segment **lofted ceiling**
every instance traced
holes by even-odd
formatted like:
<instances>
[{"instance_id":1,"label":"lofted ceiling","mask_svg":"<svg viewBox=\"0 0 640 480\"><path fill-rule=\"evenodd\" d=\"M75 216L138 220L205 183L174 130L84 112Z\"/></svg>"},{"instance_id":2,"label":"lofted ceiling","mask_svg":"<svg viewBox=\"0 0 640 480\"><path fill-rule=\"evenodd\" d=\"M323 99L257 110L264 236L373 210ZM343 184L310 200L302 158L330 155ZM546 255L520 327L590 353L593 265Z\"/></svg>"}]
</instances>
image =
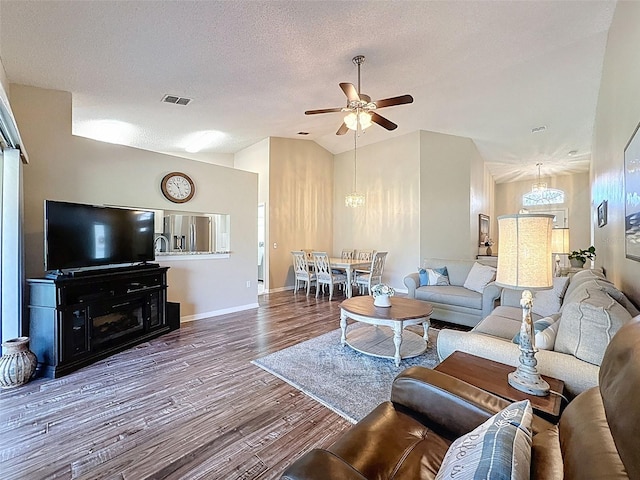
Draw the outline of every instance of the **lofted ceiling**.
<instances>
[{"instance_id":1,"label":"lofted ceiling","mask_svg":"<svg viewBox=\"0 0 640 480\"><path fill-rule=\"evenodd\" d=\"M593 128L607 36L616 1L293 1L109 1L0 1L0 55L10 82L73 92L73 133L98 138L108 132L104 122L119 128L109 140L139 148L185 156L185 145L199 132L212 130L218 132L198 158L213 162L222 154L232 154L269 136L313 140L334 154L352 149L354 137L334 135L343 120L340 112L305 117L304 110L346 106L339 82L357 83L357 71L351 58L363 53L362 90L375 100L409 93L415 98L412 104L386 108L378 112L400 126L390 132L374 124L358 139L361 146L419 130L424 130L472 138L498 183L535 177L537 162L543 162L542 176L588 171ZM185 107L161 102L165 93L194 99ZM547 128L535 134L532 130L542 126Z\"/></svg>"}]
</instances>

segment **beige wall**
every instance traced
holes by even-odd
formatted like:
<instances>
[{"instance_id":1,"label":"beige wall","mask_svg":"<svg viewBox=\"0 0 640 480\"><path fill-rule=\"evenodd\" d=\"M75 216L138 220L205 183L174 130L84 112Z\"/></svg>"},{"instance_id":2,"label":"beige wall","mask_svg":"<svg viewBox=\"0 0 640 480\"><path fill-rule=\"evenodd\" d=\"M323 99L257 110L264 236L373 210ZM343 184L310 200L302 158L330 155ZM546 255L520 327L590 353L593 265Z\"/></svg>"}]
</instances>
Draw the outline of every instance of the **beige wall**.
<instances>
[{"instance_id":1,"label":"beige wall","mask_svg":"<svg viewBox=\"0 0 640 480\"><path fill-rule=\"evenodd\" d=\"M421 228L420 241L420 259L428 257L455 259L474 259L478 252L477 242L478 232L478 213L489 214L490 192L486 190L493 182L484 167L484 162L472 140L468 138L423 131L421 135L420 148L420 190L421 194L420 207Z\"/></svg>"},{"instance_id":2,"label":"beige wall","mask_svg":"<svg viewBox=\"0 0 640 480\"><path fill-rule=\"evenodd\" d=\"M400 290L406 290L403 280L408 273L416 271L424 257L457 258L474 258L478 251L476 244L479 212L485 213L490 207L493 181L471 139L430 132L418 131L358 149L357 190L366 194L366 206L361 209L351 209L344 206L344 196L353 190L353 150L335 156L334 239L334 252L338 253L344 248L389 250L383 281Z\"/></svg>"},{"instance_id":3,"label":"beige wall","mask_svg":"<svg viewBox=\"0 0 640 480\"><path fill-rule=\"evenodd\" d=\"M389 251L382 280L398 289L405 289L403 279L406 274L415 270L419 263L420 219L420 132L415 132L357 149L357 191L366 195L365 208L352 208L344 206L345 195L353 191L354 165L354 154L353 150L334 156L334 192L333 252L337 254L345 249Z\"/></svg>"},{"instance_id":4,"label":"beige wall","mask_svg":"<svg viewBox=\"0 0 640 480\"><path fill-rule=\"evenodd\" d=\"M271 137L270 142L269 165L268 235L269 243L266 250L268 257L269 291L275 291L285 288L290 288L294 283L291 251L306 248L331 251L333 240L332 220L333 216L333 155L312 141Z\"/></svg>"},{"instance_id":5,"label":"beige wall","mask_svg":"<svg viewBox=\"0 0 640 480\"><path fill-rule=\"evenodd\" d=\"M269 213L268 209L269 199L269 161L270 137L259 142L236 153L234 157L234 168L256 173L258 174L258 204L264 204L264 230L263 234L265 243L262 257L263 261L261 276L263 283L264 291L268 292L270 288L268 275L269 269L269 258L267 245L270 245L269 238ZM258 238L262 237L258 232Z\"/></svg>"},{"instance_id":6,"label":"beige wall","mask_svg":"<svg viewBox=\"0 0 640 480\"><path fill-rule=\"evenodd\" d=\"M534 212L565 209L568 211L568 223L570 238L570 250L585 249L592 245L590 233L589 182L589 173L581 174L565 175L549 177L541 177L541 181L546 182L550 188L556 188L565 191L565 203L546 207L526 207L530 212ZM522 195L530 191L535 180L496 184L495 189L495 214L496 218L501 215L516 214L522 207ZM498 238L497 231L492 229L492 238L497 242ZM497 243L494 249L497 252ZM595 253L599 254L597 248Z\"/></svg>"},{"instance_id":7,"label":"beige wall","mask_svg":"<svg viewBox=\"0 0 640 480\"><path fill-rule=\"evenodd\" d=\"M160 191L160 181L166 173L176 170L186 172L196 182L196 195L183 209L198 212L228 213L231 217L231 254L229 258L193 261L170 261L168 299L181 303L181 316L195 318L257 306L257 279L257 174L127 147L100 142L71 135L71 97L69 93L11 84L11 102L22 137L29 150L30 164L24 168L24 226L27 276L41 276L43 272L43 200L48 199L85 203L123 205L159 209L176 209L176 205L166 200ZM251 281L251 288L246 288L246 281Z\"/></svg>"},{"instance_id":8,"label":"beige wall","mask_svg":"<svg viewBox=\"0 0 640 480\"><path fill-rule=\"evenodd\" d=\"M591 212L595 210L602 200L608 200L608 224L601 228L594 227L594 238L597 254L596 265L603 267L608 277L640 306L640 262L625 258L624 223L625 212L624 199L624 176L623 169L624 149L640 119L640 63L638 53L640 41L640 2L618 2L609 33L595 122L594 143L592 151L591 188ZM595 213L592 213L592 221L595 225Z\"/></svg>"},{"instance_id":9,"label":"beige wall","mask_svg":"<svg viewBox=\"0 0 640 480\"><path fill-rule=\"evenodd\" d=\"M258 203L267 203L269 198L269 161L270 137L259 142L236 153L234 157L234 168L246 171L253 172L258 174Z\"/></svg>"}]
</instances>

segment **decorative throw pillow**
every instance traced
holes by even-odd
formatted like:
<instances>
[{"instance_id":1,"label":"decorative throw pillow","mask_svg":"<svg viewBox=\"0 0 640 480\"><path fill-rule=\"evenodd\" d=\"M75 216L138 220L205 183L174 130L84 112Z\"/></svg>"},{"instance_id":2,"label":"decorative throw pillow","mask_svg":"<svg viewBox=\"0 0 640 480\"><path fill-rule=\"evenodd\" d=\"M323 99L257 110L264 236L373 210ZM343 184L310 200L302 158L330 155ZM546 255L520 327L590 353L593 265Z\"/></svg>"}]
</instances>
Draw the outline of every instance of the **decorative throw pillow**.
<instances>
[{"instance_id":1,"label":"decorative throw pillow","mask_svg":"<svg viewBox=\"0 0 640 480\"><path fill-rule=\"evenodd\" d=\"M549 290L543 290L535 292L533 300L532 312L542 316L549 316L559 312L562 304L562 300L569 284L569 277L553 277L553 288Z\"/></svg>"},{"instance_id":2,"label":"decorative throw pillow","mask_svg":"<svg viewBox=\"0 0 640 480\"><path fill-rule=\"evenodd\" d=\"M553 350L555 345L555 341L559 325L558 319L560 318L560 313L534 321L533 325L535 334L535 347L542 350ZM520 333L518 332L513 338L513 343L518 344L520 343Z\"/></svg>"},{"instance_id":3,"label":"decorative throw pillow","mask_svg":"<svg viewBox=\"0 0 640 480\"><path fill-rule=\"evenodd\" d=\"M419 278L419 285L420 287L429 285L428 284L428 274L424 268L418 268Z\"/></svg>"},{"instance_id":4,"label":"decorative throw pillow","mask_svg":"<svg viewBox=\"0 0 640 480\"><path fill-rule=\"evenodd\" d=\"M531 431L532 413L531 405L529 400L525 400L513 403L472 431L455 440L448 449L441 466L436 476L436 480L443 479L469 480L476 479L510 479L517 480L530 478L531 451L532 437Z\"/></svg>"},{"instance_id":5,"label":"decorative throw pillow","mask_svg":"<svg viewBox=\"0 0 640 480\"><path fill-rule=\"evenodd\" d=\"M420 286L443 286L450 285L447 268L443 267L441 268L417 268L420 276Z\"/></svg>"},{"instance_id":6,"label":"decorative throw pillow","mask_svg":"<svg viewBox=\"0 0 640 480\"><path fill-rule=\"evenodd\" d=\"M487 284L495 279L496 268L475 262L470 271L465 281L463 287L482 294L484 289Z\"/></svg>"}]
</instances>

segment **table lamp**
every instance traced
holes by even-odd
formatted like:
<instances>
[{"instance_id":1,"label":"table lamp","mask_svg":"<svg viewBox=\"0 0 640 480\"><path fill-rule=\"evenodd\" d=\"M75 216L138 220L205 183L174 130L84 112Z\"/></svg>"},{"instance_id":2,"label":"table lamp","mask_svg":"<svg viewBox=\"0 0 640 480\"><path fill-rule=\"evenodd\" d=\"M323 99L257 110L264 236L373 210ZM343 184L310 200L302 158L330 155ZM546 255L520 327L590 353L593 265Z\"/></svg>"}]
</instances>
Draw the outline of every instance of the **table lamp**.
<instances>
[{"instance_id":1,"label":"table lamp","mask_svg":"<svg viewBox=\"0 0 640 480\"><path fill-rule=\"evenodd\" d=\"M535 358L535 335L531 313L533 294L527 289L547 289L553 287L551 243L553 215L535 214L518 214L498 217L499 239L499 252L496 277L496 282L499 286L523 290L520 304L523 308L519 347L521 353L517 369L508 375L508 381L511 386L526 393L538 396L549 395L550 385L541 377L536 368L537 362Z\"/></svg>"},{"instance_id":2,"label":"table lamp","mask_svg":"<svg viewBox=\"0 0 640 480\"><path fill-rule=\"evenodd\" d=\"M556 263L554 275L557 277L561 275L560 266L560 254L566 254L570 253L569 246L569 228L553 228L552 231L551 242L552 246L551 250L553 255L555 253L555 265Z\"/></svg>"}]
</instances>

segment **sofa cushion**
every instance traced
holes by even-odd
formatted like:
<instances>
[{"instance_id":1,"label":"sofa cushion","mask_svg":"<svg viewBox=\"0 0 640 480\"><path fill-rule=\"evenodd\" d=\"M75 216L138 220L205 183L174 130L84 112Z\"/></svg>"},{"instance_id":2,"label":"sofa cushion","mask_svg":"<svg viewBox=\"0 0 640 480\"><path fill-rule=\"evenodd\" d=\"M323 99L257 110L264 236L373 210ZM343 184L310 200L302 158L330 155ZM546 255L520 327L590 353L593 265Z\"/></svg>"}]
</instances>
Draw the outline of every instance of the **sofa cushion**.
<instances>
[{"instance_id":1,"label":"sofa cushion","mask_svg":"<svg viewBox=\"0 0 640 480\"><path fill-rule=\"evenodd\" d=\"M497 337L510 341L520 330L522 314L522 309L518 307L498 306L492 312L489 316L485 318L477 325L473 329L474 332Z\"/></svg>"},{"instance_id":2,"label":"sofa cushion","mask_svg":"<svg viewBox=\"0 0 640 480\"><path fill-rule=\"evenodd\" d=\"M571 401L564 410L559 423L559 431L560 443L564 465L564 479L573 479L606 480L632 478L626 472L608 425L601 395L596 386L584 392ZM620 417L625 417L626 412L620 412Z\"/></svg>"},{"instance_id":3,"label":"sofa cushion","mask_svg":"<svg viewBox=\"0 0 640 480\"><path fill-rule=\"evenodd\" d=\"M614 284L607 280L602 278L598 278L582 283L575 291L580 291L580 287L597 288L605 292L620 304L633 316L640 314L640 312L626 296L623 292L616 288Z\"/></svg>"},{"instance_id":4,"label":"sofa cushion","mask_svg":"<svg viewBox=\"0 0 640 480\"><path fill-rule=\"evenodd\" d=\"M597 270L585 269L570 276L570 283L565 293L565 297L569 298L574 290L580 285L587 281L600 279L605 280L605 276Z\"/></svg>"},{"instance_id":5,"label":"sofa cushion","mask_svg":"<svg viewBox=\"0 0 640 480\"><path fill-rule=\"evenodd\" d=\"M533 436L532 447L531 470L531 480L538 480L560 479L564 478L564 472L562 455L560 446L559 433L557 425L556 425Z\"/></svg>"},{"instance_id":6,"label":"sofa cushion","mask_svg":"<svg viewBox=\"0 0 640 480\"><path fill-rule=\"evenodd\" d=\"M468 289L480 293L482 293L486 285L495 279L496 268L485 265L475 262L468 274L463 286Z\"/></svg>"},{"instance_id":7,"label":"sofa cushion","mask_svg":"<svg viewBox=\"0 0 640 480\"><path fill-rule=\"evenodd\" d=\"M532 305L532 311L544 317L560 312L562 300L569 285L569 277L553 277L553 289L545 290L535 292Z\"/></svg>"},{"instance_id":8,"label":"sofa cushion","mask_svg":"<svg viewBox=\"0 0 640 480\"><path fill-rule=\"evenodd\" d=\"M391 402L383 402L334 443L329 450L354 467L365 478L389 478L405 479L434 478L451 441L438 434L417 419L395 407ZM316 478L330 478L321 475Z\"/></svg>"},{"instance_id":9,"label":"sofa cushion","mask_svg":"<svg viewBox=\"0 0 640 480\"><path fill-rule=\"evenodd\" d=\"M559 326L558 320L561 314L556 314L551 316L534 321L533 325L535 334L535 347L544 350L553 350ZM518 344L520 343L520 331L513 338L513 343Z\"/></svg>"},{"instance_id":10,"label":"sofa cushion","mask_svg":"<svg viewBox=\"0 0 640 480\"><path fill-rule=\"evenodd\" d=\"M460 286L448 285L450 286L427 286L416 288L416 298L424 301L465 307L481 310L482 306L482 295L476 292L472 291Z\"/></svg>"},{"instance_id":11,"label":"sofa cushion","mask_svg":"<svg viewBox=\"0 0 640 480\"><path fill-rule=\"evenodd\" d=\"M418 270L420 278L420 286L426 286L430 285L437 286L441 286L450 285L447 268L443 267L441 268L419 268Z\"/></svg>"},{"instance_id":12,"label":"sofa cushion","mask_svg":"<svg viewBox=\"0 0 640 480\"><path fill-rule=\"evenodd\" d=\"M596 365L600 365L606 348L614 334L626 323L632 318L629 312L605 292L596 287L590 287L586 283L572 293L570 302L565 301L562 311L554 351L571 354L582 360Z\"/></svg>"},{"instance_id":13,"label":"sofa cushion","mask_svg":"<svg viewBox=\"0 0 640 480\"><path fill-rule=\"evenodd\" d=\"M532 412L530 400L524 400L509 405L503 410L492 417L471 432L455 440L449 448L444 458L435 480L452 478L465 480L478 478L529 479L530 475L531 451L532 440L531 433Z\"/></svg>"}]
</instances>

